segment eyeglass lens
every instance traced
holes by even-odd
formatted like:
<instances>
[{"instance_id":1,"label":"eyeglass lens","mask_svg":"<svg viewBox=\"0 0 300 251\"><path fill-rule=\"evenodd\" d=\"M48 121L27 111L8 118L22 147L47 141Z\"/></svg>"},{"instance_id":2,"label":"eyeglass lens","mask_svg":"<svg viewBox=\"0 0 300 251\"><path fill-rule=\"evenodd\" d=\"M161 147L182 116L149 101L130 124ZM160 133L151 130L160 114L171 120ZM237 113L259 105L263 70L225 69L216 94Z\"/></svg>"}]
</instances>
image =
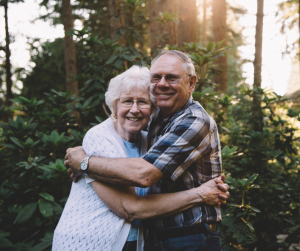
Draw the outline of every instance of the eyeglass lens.
<instances>
[{"instance_id":1,"label":"eyeglass lens","mask_svg":"<svg viewBox=\"0 0 300 251\"><path fill-rule=\"evenodd\" d=\"M136 102L138 106L138 107L143 108L147 108L151 106L151 104L150 100L143 99L139 99L135 100L132 98L131 98L123 97L125 98L120 98L119 100L122 105L127 107L131 107L134 103L134 101L137 101Z\"/></svg>"},{"instance_id":2,"label":"eyeglass lens","mask_svg":"<svg viewBox=\"0 0 300 251\"><path fill-rule=\"evenodd\" d=\"M174 74L168 74L164 75L158 74L152 74L151 77L151 83L158 83L162 78L164 76L166 81L171 84L173 83L177 83L181 77L181 76Z\"/></svg>"}]
</instances>

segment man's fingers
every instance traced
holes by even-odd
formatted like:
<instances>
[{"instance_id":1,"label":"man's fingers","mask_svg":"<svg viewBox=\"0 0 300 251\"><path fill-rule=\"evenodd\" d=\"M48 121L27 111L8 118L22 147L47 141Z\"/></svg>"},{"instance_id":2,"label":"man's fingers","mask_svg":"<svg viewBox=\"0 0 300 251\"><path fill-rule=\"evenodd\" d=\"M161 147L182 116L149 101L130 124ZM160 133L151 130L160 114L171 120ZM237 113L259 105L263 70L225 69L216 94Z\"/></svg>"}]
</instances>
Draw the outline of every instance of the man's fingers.
<instances>
[{"instance_id":1,"label":"man's fingers","mask_svg":"<svg viewBox=\"0 0 300 251\"><path fill-rule=\"evenodd\" d=\"M64 166L69 169L69 164L68 160L65 160L64 162Z\"/></svg>"},{"instance_id":2,"label":"man's fingers","mask_svg":"<svg viewBox=\"0 0 300 251\"><path fill-rule=\"evenodd\" d=\"M65 160L69 159L70 153L68 151L65 156Z\"/></svg>"},{"instance_id":3,"label":"man's fingers","mask_svg":"<svg viewBox=\"0 0 300 251\"><path fill-rule=\"evenodd\" d=\"M70 176L73 174L71 173L73 173L71 168L70 167L67 171Z\"/></svg>"},{"instance_id":4,"label":"man's fingers","mask_svg":"<svg viewBox=\"0 0 300 251\"><path fill-rule=\"evenodd\" d=\"M215 183L215 184L220 185L218 184L223 184L223 183L220 178L216 178L214 179Z\"/></svg>"},{"instance_id":5,"label":"man's fingers","mask_svg":"<svg viewBox=\"0 0 300 251\"><path fill-rule=\"evenodd\" d=\"M223 192L227 192L229 188L228 184L217 184L218 189L222 191Z\"/></svg>"},{"instance_id":6,"label":"man's fingers","mask_svg":"<svg viewBox=\"0 0 300 251\"><path fill-rule=\"evenodd\" d=\"M230 195L230 193L228 192L224 193L220 193L218 197L220 198L218 199L225 201L226 203L226 201Z\"/></svg>"}]
</instances>

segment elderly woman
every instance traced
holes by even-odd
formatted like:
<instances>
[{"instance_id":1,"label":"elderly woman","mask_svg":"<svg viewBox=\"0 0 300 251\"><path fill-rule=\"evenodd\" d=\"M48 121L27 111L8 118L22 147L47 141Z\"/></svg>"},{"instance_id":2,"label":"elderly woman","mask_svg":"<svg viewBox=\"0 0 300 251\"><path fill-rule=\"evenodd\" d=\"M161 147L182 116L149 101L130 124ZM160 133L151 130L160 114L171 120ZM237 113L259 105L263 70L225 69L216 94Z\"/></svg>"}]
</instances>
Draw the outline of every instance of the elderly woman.
<instances>
[{"instance_id":1,"label":"elderly woman","mask_svg":"<svg viewBox=\"0 0 300 251\"><path fill-rule=\"evenodd\" d=\"M128 187L120 187L102 183L85 176L85 178L73 183L69 197L59 222L55 230L54 235L52 250L113 250L117 251L124 250L143 250L143 241L141 228L137 219L144 219L163 216L181 211L193 206L198 203L203 203L203 199L206 195L203 186L187 191L170 194L149 195L141 196L147 194L147 189ZM114 78L110 81L108 89L105 95L107 104L112 112L112 117L89 130L83 140L83 148L88 156L117 157L139 157L147 152L146 132L141 131L147 126L151 114L156 110L155 99L150 90L150 71L145 67L133 66L128 70ZM218 181L214 180L206 183L207 189L216 189L215 197L210 199L211 205L217 205L220 191L216 188Z\"/></svg>"}]
</instances>

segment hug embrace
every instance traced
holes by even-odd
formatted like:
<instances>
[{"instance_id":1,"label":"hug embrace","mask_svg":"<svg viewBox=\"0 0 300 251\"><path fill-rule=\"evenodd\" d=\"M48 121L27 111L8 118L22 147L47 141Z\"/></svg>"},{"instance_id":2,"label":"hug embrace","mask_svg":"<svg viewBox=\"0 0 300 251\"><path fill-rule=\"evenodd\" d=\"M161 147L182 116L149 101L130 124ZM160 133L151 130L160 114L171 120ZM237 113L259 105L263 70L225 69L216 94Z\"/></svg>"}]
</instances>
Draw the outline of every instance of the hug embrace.
<instances>
[{"instance_id":1,"label":"hug embrace","mask_svg":"<svg viewBox=\"0 0 300 251\"><path fill-rule=\"evenodd\" d=\"M222 169L220 142L216 123L198 102L193 101L192 95L197 79L194 66L190 58L182 52L171 50L162 52L152 61L150 71L145 67L134 66L110 81L105 97L112 114L110 118L89 130L84 138L82 146L68 149L65 159L65 165L73 181L71 192L54 234L52 250L92 250L123 251L140 250L151 251L160 250L173 251L182 250L187 251L198 250L221 251L220 233L217 229L217 224L222 220L220 206L225 203L229 195L228 188L221 173Z\"/></svg>"}]
</instances>

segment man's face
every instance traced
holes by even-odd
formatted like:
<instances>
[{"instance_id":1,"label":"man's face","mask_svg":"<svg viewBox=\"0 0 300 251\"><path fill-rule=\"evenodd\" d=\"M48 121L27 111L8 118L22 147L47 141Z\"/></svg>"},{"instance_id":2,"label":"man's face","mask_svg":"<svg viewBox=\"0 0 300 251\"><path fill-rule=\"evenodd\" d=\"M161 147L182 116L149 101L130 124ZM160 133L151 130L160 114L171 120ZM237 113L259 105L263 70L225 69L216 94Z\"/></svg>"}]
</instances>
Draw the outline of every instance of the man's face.
<instances>
[{"instance_id":1,"label":"man's face","mask_svg":"<svg viewBox=\"0 0 300 251\"><path fill-rule=\"evenodd\" d=\"M157 100L157 104L165 118L177 112L187 101L189 97L192 92L196 82L196 78L195 76L188 78L188 76L185 76L179 79L178 83L174 84L170 84L166 81L164 77L157 83L152 83L153 87L153 93ZM181 76L188 74L183 70L183 61L175 55L165 54L159 58L151 68L151 74L157 73L162 75L169 74L175 74Z\"/></svg>"}]
</instances>

